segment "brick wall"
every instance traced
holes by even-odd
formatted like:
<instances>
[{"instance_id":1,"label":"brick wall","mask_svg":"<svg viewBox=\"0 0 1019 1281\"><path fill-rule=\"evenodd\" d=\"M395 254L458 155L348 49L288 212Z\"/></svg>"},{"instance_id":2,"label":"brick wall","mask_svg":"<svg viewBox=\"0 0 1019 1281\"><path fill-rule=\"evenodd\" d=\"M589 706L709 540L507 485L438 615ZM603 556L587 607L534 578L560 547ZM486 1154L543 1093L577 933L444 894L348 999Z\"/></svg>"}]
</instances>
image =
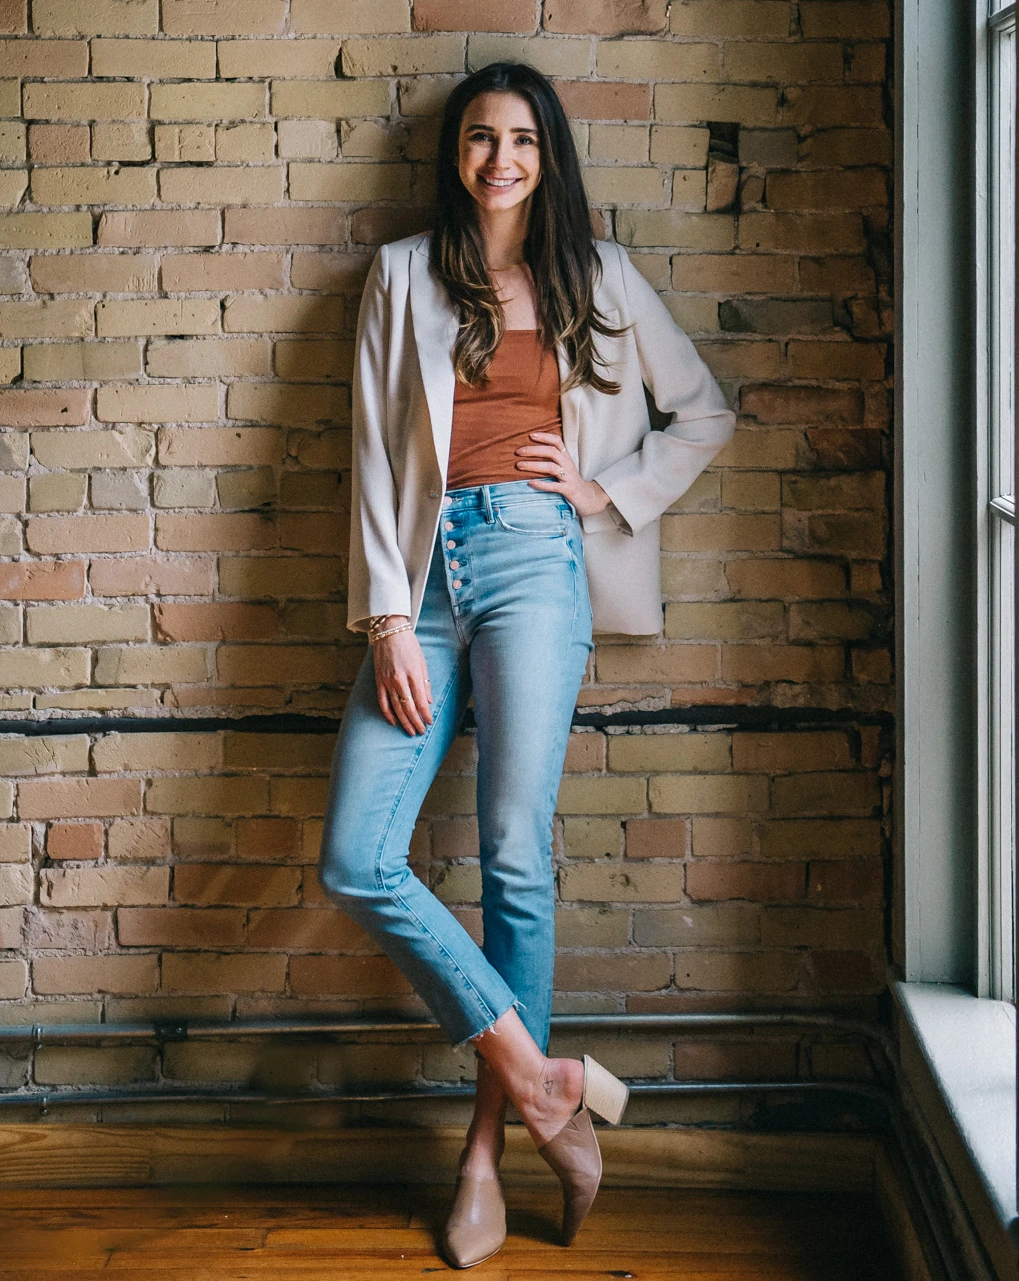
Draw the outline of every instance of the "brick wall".
<instances>
[{"instance_id":1,"label":"brick wall","mask_svg":"<svg viewBox=\"0 0 1019 1281\"><path fill-rule=\"evenodd\" d=\"M421 1009L385 956L324 901L313 876L332 736L296 717L338 713L364 644L344 630L352 338L361 284L376 244L427 227L438 109L458 74L498 57L522 57L552 75L572 119L599 228L620 240L694 340L740 414L734 441L662 521L665 628L660 638L599 637L570 750L557 821L559 1010L622 1011L836 1008L871 1018L884 985L891 672L887 495L891 355L889 5L869 0L696 0L428 0L31 0L0 1L0 716L0 1024ZM473 930L478 927L471 735L457 740L419 824L414 865ZM216 1078L216 1050L53 1049L4 1061L8 1085ZM794 1047L659 1041L620 1043L612 1062L633 1074L717 1075L814 1070ZM399 1077L456 1075L470 1066L438 1048L386 1060ZM243 733L236 716L287 713L286 733ZM234 1079L247 1080L270 1051L237 1047ZM180 716L225 717L224 726L180 731ZM43 717L47 734L26 737L10 722ZM378 1072L362 1051L344 1079ZM132 714L168 722L126 734ZM330 1080L319 1049L308 1079Z\"/></svg>"}]
</instances>

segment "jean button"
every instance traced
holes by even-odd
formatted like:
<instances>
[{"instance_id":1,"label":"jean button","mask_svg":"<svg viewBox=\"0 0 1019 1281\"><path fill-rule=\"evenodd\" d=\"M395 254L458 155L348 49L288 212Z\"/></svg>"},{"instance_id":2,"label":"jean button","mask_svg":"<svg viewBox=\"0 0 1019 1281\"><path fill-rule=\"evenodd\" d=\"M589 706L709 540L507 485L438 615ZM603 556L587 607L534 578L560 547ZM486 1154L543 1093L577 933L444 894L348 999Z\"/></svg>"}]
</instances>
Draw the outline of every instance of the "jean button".
<instances>
[{"instance_id":1,"label":"jean button","mask_svg":"<svg viewBox=\"0 0 1019 1281\"><path fill-rule=\"evenodd\" d=\"M462 585L462 581L459 579L454 579L452 585L455 589L459 589Z\"/></svg>"},{"instance_id":2,"label":"jean button","mask_svg":"<svg viewBox=\"0 0 1019 1281\"><path fill-rule=\"evenodd\" d=\"M454 549L456 545L455 540L447 540L446 545L447 549Z\"/></svg>"},{"instance_id":3,"label":"jean button","mask_svg":"<svg viewBox=\"0 0 1019 1281\"><path fill-rule=\"evenodd\" d=\"M448 507L452 505L452 497L447 495L443 499L443 506Z\"/></svg>"},{"instance_id":4,"label":"jean button","mask_svg":"<svg viewBox=\"0 0 1019 1281\"><path fill-rule=\"evenodd\" d=\"M459 569L461 563L457 560L450 560L450 568L454 570Z\"/></svg>"},{"instance_id":5,"label":"jean button","mask_svg":"<svg viewBox=\"0 0 1019 1281\"><path fill-rule=\"evenodd\" d=\"M450 521L446 521L444 524L444 529L449 531L454 529L454 524Z\"/></svg>"}]
</instances>

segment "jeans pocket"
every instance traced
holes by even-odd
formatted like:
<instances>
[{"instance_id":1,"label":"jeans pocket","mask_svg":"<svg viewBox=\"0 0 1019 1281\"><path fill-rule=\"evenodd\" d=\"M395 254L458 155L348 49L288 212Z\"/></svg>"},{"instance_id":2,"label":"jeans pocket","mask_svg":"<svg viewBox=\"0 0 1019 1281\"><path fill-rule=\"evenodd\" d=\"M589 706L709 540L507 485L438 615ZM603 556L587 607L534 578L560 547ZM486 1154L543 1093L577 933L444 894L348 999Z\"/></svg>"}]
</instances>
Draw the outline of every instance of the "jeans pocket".
<instances>
[{"instance_id":1,"label":"jeans pocket","mask_svg":"<svg viewBox=\"0 0 1019 1281\"><path fill-rule=\"evenodd\" d=\"M564 503L558 502L553 505L545 502L518 502L507 505L496 505L495 510L496 523L502 528L510 532L540 537L561 537L566 534L569 522L572 518L572 509Z\"/></svg>"}]
</instances>

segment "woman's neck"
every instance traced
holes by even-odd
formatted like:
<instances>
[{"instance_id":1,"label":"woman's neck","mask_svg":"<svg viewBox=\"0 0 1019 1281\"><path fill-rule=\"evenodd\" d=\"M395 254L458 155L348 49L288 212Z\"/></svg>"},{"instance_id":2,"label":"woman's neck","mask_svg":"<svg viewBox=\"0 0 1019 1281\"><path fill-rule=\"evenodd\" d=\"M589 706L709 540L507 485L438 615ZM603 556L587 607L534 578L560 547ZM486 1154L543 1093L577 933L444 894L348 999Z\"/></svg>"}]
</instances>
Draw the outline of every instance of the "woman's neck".
<instances>
[{"instance_id":1,"label":"woman's neck","mask_svg":"<svg viewBox=\"0 0 1019 1281\"><path fill-rule=\"evenodd\" d=\"M530 209L530 198L513 209L495 212L478 209L478 216L486 263L490 270L501 270L520 264L524 258L524 247L527 235Z\"/></svg>"}]
</instances>

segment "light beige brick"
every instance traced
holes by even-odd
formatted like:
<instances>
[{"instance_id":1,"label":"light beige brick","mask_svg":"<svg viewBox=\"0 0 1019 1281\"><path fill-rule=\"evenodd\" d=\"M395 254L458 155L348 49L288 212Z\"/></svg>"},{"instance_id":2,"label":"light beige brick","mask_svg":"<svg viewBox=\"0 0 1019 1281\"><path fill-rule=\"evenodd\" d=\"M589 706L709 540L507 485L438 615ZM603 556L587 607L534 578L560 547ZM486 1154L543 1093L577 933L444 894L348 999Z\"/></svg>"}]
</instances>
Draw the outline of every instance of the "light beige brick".
<instances>
[{"instance_id":1,"label":"light beige brick","mask_svg":"<svg viewBox=\"0 0 1019 1281\"><path fill-rule=\"evenodd\" d=\"M413 172L411 166L402 164L361 164L354 162L339 164L323 164L292 162L290 166L290 199L313 201L369 201L383 199L389 200L406 198L410 190Z\"/></svg>"},{"instance_id":2,"label":"light beige brick","mask_svg":"<svg viewBox=\"0 0 1019 1281\"><path fill-rule=\"evenodd\" d=\"M144 514L131 515L43 516L30 518L27 522L26 541L32 551L44 553L75 552L121 552L147 549L150 541L149 519Z\"/></svg>"},{"instance_id":3,"label":"light beige brick","mask_svg":"<svg viewBox=\"0 0 1019 1281\"><path fill-rule=\"evenodd\" d=\"M334 160L338 155L337 136L335 122L331 121L308 119L279 120L277 127L278 152L281 158L294 159ZM365 125L388 134L381 126L363 121ZM363 122L354 122L356 128Z\"/></svg>"},{"instance_id":4,"label":"light beige brick","mask_svg":"<svg viewBox=\"0 0 1019 1281\"><path fill-rule=\"evenodd\" d=\"M767 778L751 775L672 775L661 774L650 777L648 788L651 809L655 812L687 814L706 813L740 814L749 811L764 811L769 807Z\"/></svg>"},{"instance_id":5,"label":"light beige brick","mask_svg":"<svg viewBox=\"0 0 1019 1281\"><path fill-rule=\"evenodd\" d=\"M582 171L583 182L589 198L593 204L663 204L666 198L661 170L649 167L613 166L586 166Z\"/></svg>"},{"instance_id":6,"label":"light beige brick","mask_svg":"<svg viewBox=\"0 0 1019 1281\"><path fill-rule=\"evenodd\" d=\"M206 378L222 374L236 377L269 375L272 371L271 343L263 338L213 338L166 342L150 341L147 347L146 370L151 377Z\"/></svg>"},{"instance_id":7,"label":"light beige brick","mask_svg":"<svg viewBox=\"0 0 1019 1281\"><path fill-rule=\"evenodd\" d=\"M692 213L675 210L657 211L621 211L616 220L616 233L620 243L627 247L666 246L671 248L728 251L735 246L735 228L733 218L725 214Z\"/></svg>"},{"instance_id":8,"label":"light beige brick","mask_svg":"<svg viewBox=\"0 0 1019 1281\"><path fill-rule=\"evenodd\" d=\"M154 433L131 423L113 430L94 430L74 432L47 431L31 433L32 450L37 461L43 466L56 469L131 468L147 466L153 461L155 442Z\"/></svg>"},{"instance_id":9,"label":"light beige brick","mask_svg":"<svg viewBox=\"0 0 1019 1281\"><path fill-rule=\"evenodd\" d=\"M247 777L187 778L160 778L152 779L145 796L145 811L151 814L182 815L240 815L265 813L268 803L268 784L265 778Z\"/></svg>"},{"instance_id":10,"label":"light beige brick","mask_svg":"<svg viewBox=\"0 0 1019 1281\"><path fill-rule=\"evenodd\" d=\"M66 120L73 121L105 119L120 120L146 117L144 84L124 82L102 83L64 83L53 82L27 82L24 87L24 113L27 118L41 120Z\"/></svg>"},{"instance_id":11,"label":"light beige brick","mask_svg":"<svg viewBox=\"0 0 1019 1281\"><path fill-rule=\"evenodd\" d=\"M51 649L13 650L0 651L0 661L3 665L5 685L8 689L62 687L87 684L89 680L89 652L85 649Z\"/></svg>"},{"instance_id":12,"label":"light beige brick","mask_svg":"<svg viewBox=\"0 0 1019 1281\"><path fill-rule=\"evenodd\" d=\"M333 330L342 326L345 307L343 298L311 297L306 295L269 297L241 294L226 300L223 312L223 324L225 332L309 332ZM271 385L236 383L228 391L228 414L237 417L251 417L248 413L234 411L245 404L256 404L259 400L277 404L293 394L301 394L306 397L327 394L328 389L288 388L280 393Z\"/></svg>"},{"instance_id":13,"label":"light beige brick","mask_svg":"<svg viewBox=\"0 0 1019 1281\"><path fill-rule=\"evenodd\" d=\"M62 907L86 907L165 904L169 896L169 867L117 867L99 866L52 869L43 869L40 875L40 903L47 906Z\"/></svg>"},{"instance_id":14,"label":"light beige brick","mask_svg":"<svg viewBox=\"0 0 1019 1281\"><path fill-rule=\"evenodd\" d=\"M463 71L466 37L458 35L433 35L425 37L395 38L348 39L344 42L341 55L344 75L352 78L407 75L453 73Z\"/></svg>"},{"instance_id":15,"label":"light beige brick","mask_svg":"<svg viewBox=\"0 0 1019 1281\"><path fill-rule=\"evenodd\" d=\"M7 339L27 337L90 337L93 331L92 305L88 300L69 299L34 303L0 303L0 330Z\"/></svg>"},{"instance_id":16,"label":"light beige brick","mask_svg":"<svg viewBox=\"0 0 1019 1281\"><path fill-rule=\"evenodd\" d=\"M218 42L219 75L225 79L284 77L332 77L340 48L337 40L253 40L226 40ZM194 42L186 42L187 47L194 47Z\"/></svg>"},{"instance_id":17,"label":"light beige brick","mask_svg":"<svg viewBox=\"0 0 1019 1281\"><path fill-rule=\"evenodd\" d=\"M20 121L2 121L0 125L0 161L7 163L17 163L26 159L26 126Z\"/></svg>"},{"instance_id":18,"label":"light beige brick","mask_svg":"<svg viewBox=\"0 0 1019 1281\"><path fill-rule=\"evenodd\" d=\"M670 32L684 36L709 36L716 39L721 32L729 37L762 35L784 37L790 35L790 12L785 0L712 0L709 5L702 0L675 0L670 9Z\"/></svg>"},{"instance_id":19,"label":"light beige brick","mask_svg":"<svg viewBox=\"0 0 1019 1281\"><path fill-rule=\"evenodd\" d=\"M674 42L663 40L635 40L601 41L597 47L597 76L609 79L698 82L717 81L721 70L720 47L717 43Z\"/></svg>"},{"instance_id":20,"label":"light beige brick","mask_svg":"<svg viewBox=\"0 0 1019 1281\"><path fill-rule=\"evenodd\" d=\"M214 43L195 40L158 40L98 38L91 41L92 75L99 77L115 77L165 79L214 79L216 75L216 47Z\"/></svg>"},{"instance_id":21,"label":"light beige brick","mask_svg":"<svg viewBox=\"0 0 1019 1281\"><path fill-rule=\"evenodd\" d=\"M80 340L69 343L53 342L37 345L28 345L23 349L24 377L26 381L96 381L139 376L141 372L141 346L136 342L93 342Z\"/></svg>"},{"instance_id":22,"label":"light beige brick","mask_svg":"<svg viewBox=\"0 0 1019 1281\"><path fill-rule=\"evenodd\" d=\"M344 81L330 83L318 80L274 80L271 89L271 114L280 118L309 117L327 120L360 116L381 116L390 114L390 90L386 82Z\"/></svg>"},{"instance_id":23,"label":"light beige brick","mask_svg":"<svg viewBox=\"0 0 1019 1281\"><path fill-rule=\"evenodd\" d=\"M627 772L717 772L730 768L730 737L727 733L689 733L612 735L609 739L608 750L609 768L614 771Z\"/></svg>"},{"instance_id":24,"label":"light beige brick","mask_svg":"<svg viewBox=\"0 0 1019 1281\"><path fill-rule=\"evenodd\" d=\"M641 778L591 778L574 776L563 778L559 789L557 807L558 812L564 814L610 814L643 813L646 808L646 781Z\"/></svg>"},{"instance_id":25,"label":"light beige brick","mask_svg":"<svg viewBox=\"0 0 1019 1281\"><path fill-rule=\"evenodd\" d=\"M192 383L178 386L163 385L145 386L102 386L97 392L96 417L101 421L144 422L154 423L215 421L219 415L217 385Z\"/></svg>"},{"instance_id":26,"label":"light beige brick","mask_svg":"<svg viewBox=\"0 0 1019 1281\"><path fill-rule=\"evenodd\" d=\"M93 160L104 160L138 162L152 160L152 145L147 124L141 120L124 123L107 122L94 124L91 129L91 155ZM148 203L138 200L124 203Z\"/></svg>"},{"instance_id":27,"label":"light beige brick","mask_svg":"<svg viewBox=\"0 0 1019 1281\"><path fill-rule=\"evenodd\" d=\"M121 168L116 165L93 165L87 168L63 168L56 165L52 168L37 168L32 170L32 199L38 205L150 205L155 199L155 170L135 167Z\"/></svg>"},{"instance_id":28,"label":"light beige brick","mask_svg":"<svg viewBox=\"0 0 1019 1281\"><path fill-rule=\"evenodd\" d=\"M162 169L159 180L160 198L164 202L220 205L237 204L247 205L272 204L282 201L284 195L282 170L274 167L246 167L218 165L214 169L178 167Z\"/></svg>"},{"instance_id":29,"label":"light beige brick","mask_svg":"<svg viewBox=\"0 0 1019 1281\"><path fill-rule=\"evenodd\" d=\"M161 513L156 516L156 546L163 550L178 551L250 551L275 547L277 540L274 522L266 516L255 514L209 514L176 516L168 513Z\"/></svg>"},{"instance_id":30,"label":"light beige brick","mask_svg":"<svg viewBox=\"0 0 1019 1281\"><path fill-rule=\"evenodd\" d=\"M246 119L266 116L267 96L265 85L257 82L223 83L210 84L181 82L183 83L155 84L151 87L149 115L154 120L195 121L219 121L229 119Z\"/></svg>"},{"instance_id":31,"label":"light beige brick","mask_svg":"<svg viewBox=\"0 0 1019 1281\"><path fill-rule=\"evenodd\" d=\"M84 778L58 781L22 781L18 787L19 815L26 819L49 819L83 817L122 816L141 813L141 780L131 780Z\"/></svg>"},{"instance_id":32,"label":"light beige brick","mask_svg":"<svg viewBox=\"0 0 1019 1281\"><path fill-rule=\"evenodd\" d=\"M219 305L215 299L140 299L99 302L96 307L96 327L98 337L137 336L148 334L213 334L219 329Z\"/></svg>"},{"instance_id":33,"label":"light beige brick","mask_svg":"<svg viewBox=\"0 0 1019 1281\"><path fill-rule=\"evenodd\" d=\"M106 773L182 771L186 772L212 770L219 767L222 757L220 736L213 733L168 733L106 734L97 739L93 752L93 761L97 773Z\"/></svg>"},{"instance_id":34,"label":"light beige brick","mask_svg":"<svg viewBox=\"0 0 1019 1281\"><path fill-rule=\"evenodd\" d=\"M74 773L88 770L88 741L86 736L80 735L57 736L7 737L0 738L0 774L13 776Z\"/></svg>"},{"instance_id":35,"label":"light beige brick","mask_svg":"<svg viewBox=\"0 0 1019 1281\"><path fill-rule=\"evenodd\" d=\"M216 210L187 210L130 211L108 211L101 214L96 244L103 246L156 246L162 248L173 246L205 246L218 244L220 240L220 213ZM88 237L83 243L91 243L91 230Z\"/></svg>"},{"instance_id":36,"label":"light beige brick","mask_svg":"<svg viewBox=\"0 0 1019 1281\"><path fill-rule=\"evenodd\" d=\"M116 819L110 824L107 841L108 858L134 863L168 861L170 856L170 823L168 819L150 818Z\"/></svg>"},{"instance_id":37,"label":"light beige brick","mask_svg":"<svg viewBox=\"0 0 1019 1281\"><path fill-rule=\"evenodd\" d=\"M277 428L245 427L190 429L164 428L159 433L159 457L161 464L179 466L224 466L249 464L260 465L276 464L282 461L284 442L282 434Z\"/></svg>"},{"instance_id":38,"label":"light beige brick","mask_svg":"<svg viewBox=\"0 0 1019 1281\"><path fill-rule=\"evenodd\" d=\"M28 977L28 967L27 962L19 958L14 958L0 963L0 998L17 1000L21 999L26 993Z\"/></svg>"},{"instance_id":39,"label":"light beige brick","mask_svg":"<svg viewBox=\"0 0 1019 1281\"><path fill-rule=\"evenodd\" d=\"M162 0L162 28L167 34L187 36L281 35L284 29L287 9L286 0L218 0L211 6L207 0Z\"/></svg>"},{"instance_id":40,"label":"light beige brick","mask_svg":"<svg viewBox=\"0 0 1019 1281\"><path fill-rule=\"evenodd\" d=\"M216 159L221 162L268 162L275 158L275 138L272 124L238 123L216 125L215 148Z\"/></svg>"},{"instance_id":41,"label":"light beige brick","mask_svg":"<svg viewBox=\"0 0 1019 1281\"><path fill-rule=\"evenodd\" d=\"M591 159L613 161L634 164L639 164L647 161L649 144L647 125L638 125L592 124L590 128L589 146Z\"/></svg>"},{"instance_id":42,"label":"light beige brick","mask_svg":"<svg viewBox=\"0 0 1019 1281\"><path fill-rule=\"evenodd\" d=\"M156 508L195 508L212 507L216 500L216 488L215 479L211 474L184 468L163 470L153 475L152 501Z\"/></svg>"},{"instance_id":43,"label":"light beige brick","mask_svg":"<svg viewBox=\"0 0 1019 1281\"><path fill-rule=\"evenodd\" d=\"M43 473L29 477L29 504L32 512L61 511L77 511L83 507L87 492L87 476L62 473L50 474Z\"/></svg>"},{"instance_id":44,"label":"light beige brick","mask_svg":"<svg viewBox=\"0 0 1019 1281\"><path fill-rule=\"evenodd\" d=\"M120 648L102 648L96 653L95 680L104 685L166 685L182 682L187 683L206 680L209 674L209 658L203 646L143 646Z\"/></svg>"},{"instance_id":45,"label":"light beige brick","mask_svg":"<svg viewBox=\"0 0 1019 1281\"><path fill-rule=\"evenodd\" d=\"M411 31L410 0L380 0L367 7L359 0L291 0L291 28L295 33L304 34L330 33L338 35Z\"/></svg>"},{"instance_id":46,"label":"light beige brick","mask_svg":"<svg viewBox=\"0 0 1019 1281\"><path fill-rule=\"evenodd\" d=\"M154 131L155 154L158 160L178 162L210 162L216 159L216 137L215 124L184 124L156 125Z\"/></svg>"},{"instance_id":47,"label":"light beige brick","mask_svg":"<svg viewBox=\"0 0 1019 1281\"><path fill-rule=\"evenodd\" d=\"M21 824L5 823L0 826L0 862L9 863L27 863L31 861L32 836L30 824Z\"/></svg>"},{"instance_id":48,"label":"light beige brick","mask_svg":"<svg viewBox=\"0 0 1019 1281\"><path fill-rule=\"evenodd\" d=\"M550 77L583 78L591 73L592 42L590 38L555 38L518 36L477 31L471 28L468 38L467 71L474 71L494 61L524 61Z\"/></svg>"},{"instance_id":49,"label":"light beige brick","mask_svg":"<svg viewBox=\"0 0 1019 1281\"><path fill-rule=\"evenodd\" d=\"M283 954L255 954L195 952L179 953L167 952L162 958L162 990L170 992L281 992L285 990L288 957Z\"/></svg>"},{"instance_id":50,"label":"light beige brick","mask_svg":"<svg viewBox=\"0 0 1019 1281\"><path fill-rule=\"evenodd\" d=\"M683 865L664 864L628 865L573 863L559 871L560 890L563 900L618 902L644 902L673 901L682 897Z\"/></svg>"},{"instance_id":51,"label":"light beige brick","mask_svg":"<svg viewBox=\"0 0 1019 1281\"><path fill-rule=\"evenodd\" d=\"M149 611L146 605L119 605L111 607L99 605L84 604L80 605L51 605L31 607L26 614L26 629L28 644L54 645L111 641L143 641L148 638L149 624Z\"/></svg>"},{"instance_id":52,"label":"light beige brick","mask_svg":"<svg viewBox=\"0 0 1019 1281\"><path fill-rule=\"evenodd\" d=\"M0 248L43 248L47 249L72 248L91 245L93 241L91 215L87 211L67 213L40 213L0 214Z\"/></svg>"}]
</instances>

